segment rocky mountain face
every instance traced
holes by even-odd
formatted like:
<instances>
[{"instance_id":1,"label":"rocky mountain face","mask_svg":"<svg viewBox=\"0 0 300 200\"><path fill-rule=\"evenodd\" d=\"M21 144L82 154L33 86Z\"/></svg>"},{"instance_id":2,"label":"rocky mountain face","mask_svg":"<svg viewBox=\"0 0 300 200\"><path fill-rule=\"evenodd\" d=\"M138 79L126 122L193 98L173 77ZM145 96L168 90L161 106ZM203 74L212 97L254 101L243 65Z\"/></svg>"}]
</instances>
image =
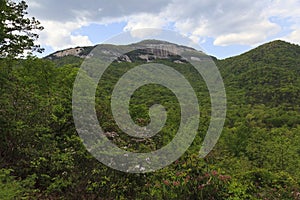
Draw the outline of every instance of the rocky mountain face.
<instances>
[{"instance_id":1,"label":"rocky mountain face","mask_svg":"<svg viewBox=\"0 0 300 200\"><path fill-rule=\"evenodd\" d=\"M84 49L84 47L75 47L77 48L72 48L56 52L49 56L49 58L56 57L58 58L71 55L74 56L81 57L85 57L81 55L81 54Z\"/></svg>"},{"instance_id":2,"label":"rocky mountain face","mask_svg":"<svg viewBox=\"0 0 300 200\"><path fill-rule=\"evenodd\" d=\"M163 41L155 40L145 40L138 43L127 45L118 45L102 44L94 46L84 47L79 47L62 50L54 53L46 57L47 59L54 60L63 58L67 56L71 56L79 58L85 58L93 56L94 53L97 52L97 56L101 56L108 57L115 60L115 59L119 62L132 62L137 59L142 60L149 62L156 59L162 59L173 58L174 63L180 63L185 62L179 55L184 52L189 52L198 51L192 48L171 43Z\"/></svg>"}]
</instances>

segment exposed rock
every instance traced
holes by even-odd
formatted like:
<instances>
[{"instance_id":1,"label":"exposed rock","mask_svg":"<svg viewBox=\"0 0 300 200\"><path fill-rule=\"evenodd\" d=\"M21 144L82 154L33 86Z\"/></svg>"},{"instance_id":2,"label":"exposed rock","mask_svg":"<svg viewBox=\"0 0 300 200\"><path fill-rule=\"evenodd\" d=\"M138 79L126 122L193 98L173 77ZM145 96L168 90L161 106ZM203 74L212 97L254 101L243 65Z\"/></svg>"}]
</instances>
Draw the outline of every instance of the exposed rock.
<instances>
[{"instance_id":1,"label":"exposed rock","mask_svg":"<svg viewBox=\"0 0 300 200\"><path fill-rule=\"evenodd\" d=\"M174 63L176 63L180 64L185 63L179 60L175 60Z\"/></svg>"},{"instance_id":2,"label":"exposed rock","mask_svg":"<svg viewBox=\"0 0 300 200\"><path fill-rule=\"evenodd\" d=\"M192 51L197 51L192 48L171 43L163 41L155 40L145 40L138 43L127 45L121 45L117 46L115 45L103 44L97 45L93 47L80 47L72 48L56 52L46 57L50 59L60 58L66 56L73 56L82 58L86 58L91 57L90 53L95 47L99 47L100 51L97 52L97 56L98 55L109 61L126 62L132 62L136 59L141 59L147 61L145 62L150 62L156 59L172 59L176 63L184 63L184 59L181 59L180 56L183 52ZM128 53L123 55L121 52L127 52L128 49Z\"/></svg>"},{"instance_id":3,"label":"exposed rock","mask_svg":"<svg viewBox=\"0 0 300 200\"><path fill-rule=\"evenodd\" d=\"M118 133L114 132L105 132L104 135L109 138L114 138L119 136Z\"/></svg>"},{"instance_id":4,"label":"exposed rock","mask_svg":"<svg viewBox=\"0 0 300 200\"><path fill-rule=\"evenodd\" d=\"M122 55L118 57L118 62L127 62L131 63L132 62L128 55Z\"/></svg>"},{"instance_id":5,"label":"exposed rock","mask_svg":"<svg viewBox=\"0 0 300 200\"><path fill-rule=\"evenodd\" d=\"M70 55L80 57L80 53L85 49L81 47L75 47L77 48L73 48L57 52L53 54L53 56L60 57L68 56Z\"/></svg>"}]
</instances>

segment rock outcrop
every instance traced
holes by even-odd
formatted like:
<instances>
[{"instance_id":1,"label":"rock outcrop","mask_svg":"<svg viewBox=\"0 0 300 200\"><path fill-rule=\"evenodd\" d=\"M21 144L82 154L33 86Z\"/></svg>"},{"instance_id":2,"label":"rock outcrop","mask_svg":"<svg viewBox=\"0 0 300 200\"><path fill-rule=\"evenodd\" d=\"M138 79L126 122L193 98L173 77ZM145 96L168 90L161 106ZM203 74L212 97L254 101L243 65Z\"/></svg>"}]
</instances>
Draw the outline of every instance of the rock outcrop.
<instances>
[{"instance_id":1,"label":"rock outcrop","mask_svg":"<svg viewBox=\"0 0 300 200\"><path fill-rule=\"evenodd\" d=\"M182 52L191 51L197 51L192 48L171 43L165 41L155 40L145 40L138 43L127 45L113 45L103 44L97 45L93 47L80 47L72 48L56 52L46 57L46 58L50 59L54 59L61 58L67 56L73 56L82 58L86 58L91 56L91 51L95 48L100 47L101 51L96 53L97 54L112 58L118 62L133 62L133 60L138 59L143 60L147 62L151 62L156 59L171 59L177 63L183 63L186 61L179 56ZM120 52L126 52L127 48L129 53L123 54Z\"/></svg>"}]
</instances>

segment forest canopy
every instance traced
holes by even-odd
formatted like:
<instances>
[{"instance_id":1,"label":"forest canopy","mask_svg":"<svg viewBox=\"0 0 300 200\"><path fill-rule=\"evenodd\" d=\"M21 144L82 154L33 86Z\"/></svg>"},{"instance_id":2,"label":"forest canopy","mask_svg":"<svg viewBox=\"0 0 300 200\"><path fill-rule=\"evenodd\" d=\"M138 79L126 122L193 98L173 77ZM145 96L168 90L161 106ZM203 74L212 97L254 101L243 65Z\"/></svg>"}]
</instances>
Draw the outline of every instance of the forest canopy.
<instances>
[{"instance_id":1,"label":"forest canopy","mask_svg":"<svg viewBox=\"0 0 300 200\"><path fill-rule=\"evenodd\" d=\"M31 57L18 59L27 50L42 50L34 42L38 37L33 30L43 30L37 19L26 19L26 10L27 6L25 2L1 1L0 38L0 95L0 199L300 199L300 192L300 106L300 65L300 47L283 41L274 41L263 45L241 55L223 60L215 60L225 82L228 104L226 121L221 137L213 150L203 159L199 158L199 149L209 125L210 115L210 103L208 90L202 78L194 72L192 66L187 62L175 63L173 58L152 60L167 65L177 70L190 81L200 102L199 107L201 114L197 136L188 151L179 159L165 168L154 172L141 174L130 174L114 170L101 163L87 151L76 131L72 115L72 96L73 84L83 59L79 57L69 56L52 59ZM135 62L113 62L98 84L95 108L99 122L102 126L108 138L117 145L128 150L138 152L148 152L161 148L173 139L180 120L180 108L175 95L164 87L148 85L137 90L131 100L130 114L135 123L142 126L149 123L149 107L158 102L167 107L168 115L166 125L157 136L144 140L138 140L127 135L118 127L113 118L110 107L111 92L119 77L132 68L147 62L142 60L132 60Z\"/></svg>"}]
</instances>

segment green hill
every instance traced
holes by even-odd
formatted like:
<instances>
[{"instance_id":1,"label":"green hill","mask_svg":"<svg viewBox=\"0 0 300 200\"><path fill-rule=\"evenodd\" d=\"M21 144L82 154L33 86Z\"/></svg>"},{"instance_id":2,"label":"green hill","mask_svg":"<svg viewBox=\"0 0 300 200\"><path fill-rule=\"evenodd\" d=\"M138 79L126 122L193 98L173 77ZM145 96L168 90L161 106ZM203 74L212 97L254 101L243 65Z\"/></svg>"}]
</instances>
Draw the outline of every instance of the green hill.
<instances>
[{"instance_id":1,"label":"green hill","mask_svg":"<svg viewBox=\"0 0 300 200\"><path fill-rule=\"evenodd\" d=\"M158 134L148 139L131 137L122 131L116 123L112 114L110 101L113 89L120 77L135 66L151 62L165 64L175 69L189 81L193 88L199 101L200 117L199 129L192 145L182 157L165 168L151 173L133 174L116 171L99 162L87 151L76 131L72 114L72 100L73 84L80 66L84 59L89 57L93 47L77 47L56 52L43 59L31 58L22 60L0 59L0 199L13 199L299 199L300 183L300 99L300 47L283 41L274 41L260 46L241 55L221 60L213 59L223 75L227 96L227 113L226 122L221 136L213 150L203 160L198 157L200 148L209 125L210 117L210 97L204 81L191 64L177 54L183 51L195 52L195 49L161 41L146 40L136 44L119 46L111 45L103 45L98 52L104 58L113 61L99 81L95 99L95 109L99 122L109 140L121 148L135 152L149 152L162 148L174 138L179 127L181 112L177 98L169 89L155 84L149 84L138 89L131 97L129 113L136 124L144 126L151 122L148 111L151 106L158 103L163 105L167 112L166 124ZM149 47L161 44L168 45L168 51L153 50ZM87 84L94 84L87 75ZM131 50L125 55L121 55L125 50ZM145 44L148 48L141 49Z\"/></svg>"},{"instance_id":2,"label":"green hill","mask_svg":"<svg viewBox=\"0 0 300 200\"><path fill-rule=\"evenodd\" d=\"M299 105L300 101L298 97L300 96L300 81L299 77L300 73L300 46L291 44L283 41L274 41L258 47L239 56L234 57L219 61L218 63L224 79L229 88L233 87L237 90L244 92L241 96L234 95L239 98L242 98L244 102L255 104L275 105L276 106L284 104L295 105Z\"/></svg>"}]
</instances>

